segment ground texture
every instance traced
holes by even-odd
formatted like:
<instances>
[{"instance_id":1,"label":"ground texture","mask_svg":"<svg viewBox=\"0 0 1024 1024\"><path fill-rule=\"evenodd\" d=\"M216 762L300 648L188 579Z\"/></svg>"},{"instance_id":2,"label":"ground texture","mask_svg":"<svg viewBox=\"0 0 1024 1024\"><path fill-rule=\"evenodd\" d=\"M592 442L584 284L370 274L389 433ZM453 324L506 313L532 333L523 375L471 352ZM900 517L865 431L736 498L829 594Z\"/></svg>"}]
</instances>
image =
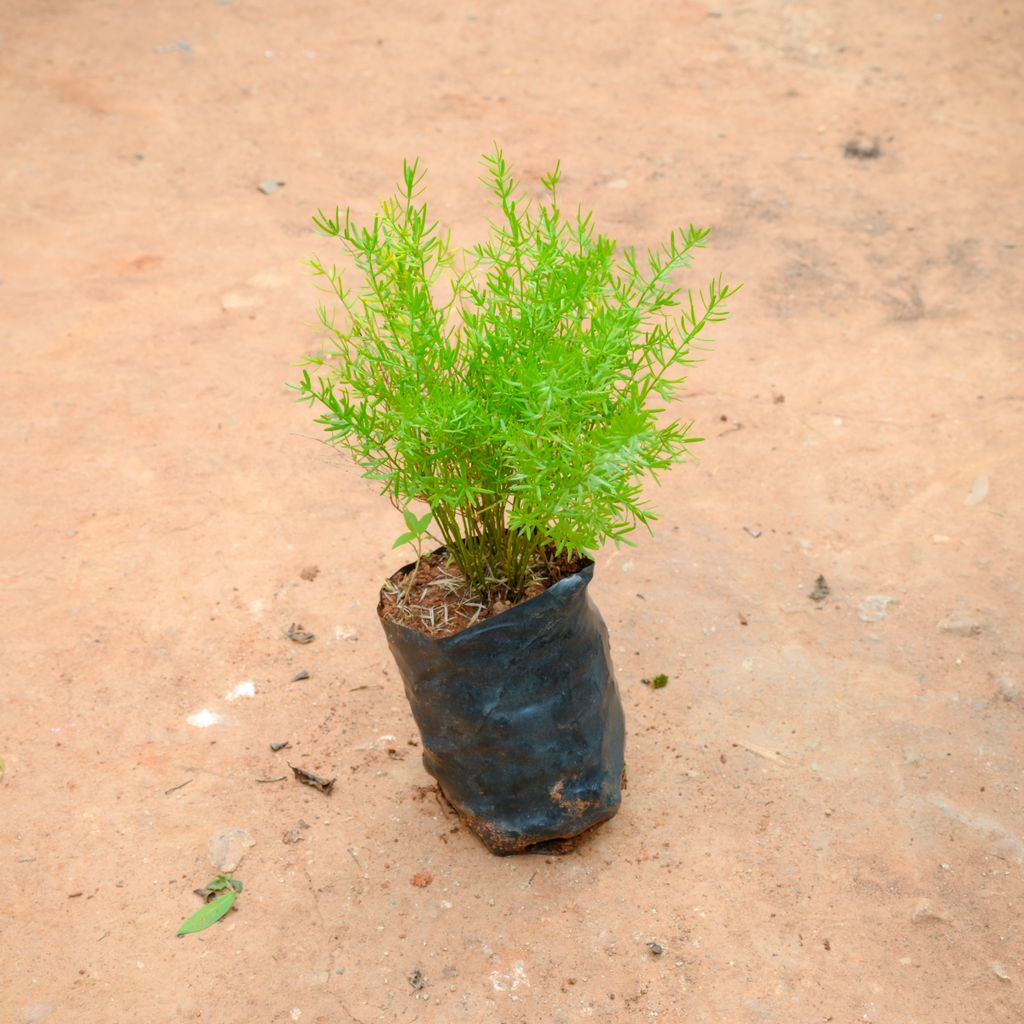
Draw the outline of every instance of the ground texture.
<instances>
[{"instance_id":1,"label":"ground texture","mask_svg":"<svg viewBox=\"0 0 1024 1024\"><path fill-rule=\"evenodd\" d=\"M0 241L3 635L0 807L0 1017L16 1024L83 1022L558 1024L578 1021L1008 1023L1024 1018L1024 701L1020 630L1022 469L1020 7L1006 3L373 3L212 0L151 4L21 0L0 17L2 235ZM406 557L388 549L403 523L330 448L284 386L299 354L314 347L311 285L299 261L332 250L311 232L310 213L338 202L367 213L410 154L425 158L436 211L461 239L475 240L489 216L475 161L495 138L532 182L560 156L566 197L589 204L619 240L652 243L679 221L716 227L693 283L721 269L746 284L716 352L696 372L682 410L707 437L698 462L671 475L657 494L665 519L637 548L600 552L594 594L610 628L629 727L629 786L621 814L565 857L492 858L440 804L420 765L415 730L374 614L378 586ZM208 839L228 826L248 831L238 912L200 936L173 937L210 875ZM329 797L292 780L286 760L338 781ZM284 635L293 622L316 635L304 646ZM669 685L653 691L640 678L664 672Z\"/></svg>"}]
</instances>

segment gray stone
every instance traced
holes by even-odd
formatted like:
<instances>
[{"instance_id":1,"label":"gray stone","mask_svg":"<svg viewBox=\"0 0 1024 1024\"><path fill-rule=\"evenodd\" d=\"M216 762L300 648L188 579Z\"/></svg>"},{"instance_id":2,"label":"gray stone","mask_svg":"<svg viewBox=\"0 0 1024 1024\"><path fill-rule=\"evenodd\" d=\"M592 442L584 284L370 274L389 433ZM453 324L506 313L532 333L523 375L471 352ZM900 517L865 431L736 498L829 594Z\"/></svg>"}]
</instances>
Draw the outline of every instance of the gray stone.
<instances>
[{"instance_id":1,"label":"gray stone","mask_svg":"<svg viewBox=\"0 0 1024 1024\"><path fill-rule=\"evenodd\" d=\"M970 491L965 499L966 506L973 506L978 504L984 500L988 494L990 481L988 475L981 475L975 479Z\"/></svg>"},{"instance_id":2,"label":"gray stone","mask_svg":"<svg viewBox=\"0 0 1024 1024\"><path fill-rule=\"evenodd\" d=\"M933 906L928 899L920 899L912 915L912 921L915 923L937 922L944 923L948 922L948 917L941 911Z\"/></svg>"},{"instance_id":3,"label":"gray stone","mask_svg":"<svg viewBox=\"0 0 1024 1024\"><path fill-rule=\"evenodd\" d=\"M960 614L952 614L938 623L938 629L942 632L963 636L975 636L980 635L983 629L982 623L977 619L971 616Z\"/></svg>"},{"instance_id":4,"label":"gray stone","mask_svg":"<svg viewBox=\"0 0 1024 1024\"><path fill-rule=\"evenodd\" d=\"M1011 677L1007 676L999 679L997 685L999 695L1006 701L1011 702L1018 700L1020 696L1020 687L1016 680Z\"/></svg>"},{"instance_id":5,"label":"gray stone","mask_svg":"<svg viewBox=\"0 0 1024 1024\"><path fill-rule=\"evenodd\" d=\"M886 619L888 605L898 603L898 599L884 595L873 595L866 598L858 604L858 616L861 621L872 623Z\"/></svg>"},{"instance_id":6,"label":"gray stone","mask_svg":"<svg viewBox=\"0 0 1024 1024\"><path fill-rule=\"evenodd\" d=\"M20 1024L38 1024L49 1019L53 1013L53 1009L49 1004L43 1003L38 1003L25 1006L20 1009Z\"/></svg>"},{"instance_id":7,"label":"gray stone","mask_svg":"<svg viewBox=\"0 0 1024 1024\"><path fill-rule=\"evenodd\" d=\"M209 858L214 867L223 872L232 872L238 867L245 855L247 849L255 845L255 839L245 830L238 827L229 827L220 831L210 838L208 845Z\"/></svg>"},{"instance_id":8,"label":"gray stone","mask_svg":"<svg viewBox=\"0 0 1024 1024\"><path fill-rule=\"evenodd\" d=\"M179 40L173 43L160 46L155 48L155 52L160 53L165 53L180 52L187 56L192 56L192 48L190 43L185 40Z\"/></svg>"}]
</instances>

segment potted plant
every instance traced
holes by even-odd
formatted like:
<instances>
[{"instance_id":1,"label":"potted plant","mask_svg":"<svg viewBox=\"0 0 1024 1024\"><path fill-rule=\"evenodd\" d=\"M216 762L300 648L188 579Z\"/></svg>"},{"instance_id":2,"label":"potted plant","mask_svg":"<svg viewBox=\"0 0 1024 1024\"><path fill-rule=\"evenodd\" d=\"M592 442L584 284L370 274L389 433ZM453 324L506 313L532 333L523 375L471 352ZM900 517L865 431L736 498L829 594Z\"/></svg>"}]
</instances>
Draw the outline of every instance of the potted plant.
<instances>
[{"instance_id":1,"label":"potted plant","mask_svg":"<svg viewBox=\"0 0 1024 1024\"><path fill-rule=\"evenodd\" d=\"M318 421L404 516L407 529L394 545L413 544L417 558L390 577L381 590L378 612L422 737L424 765L454 807L493 852L503 854L578 834L615 814L620 802L624 752L623 716L603 621L586 593L595 567L591 557L606 540L621 541L656 517L642 490L644 482L684 459L698 436L667 412L708 324L724 320L733 288L716 279L697 295L679 290L671 279L707 240L709 230L689 226L643 258L595 230L591 213L565 214L558 201L559 167L542 179L543 197L531 203L498 150L484 157L484 181L498 209L487 240L458 253L420 200L422 176L417 162L405 164L401 183L367 227L355 224L348 211L313 217L319 231L339 240L360 274L351 289L337 268L314 257L309 266L338 303L317 308L328 342L322 354L308 358L298 387L302 399L320 406Z\"/></svg>"}]
</instances>

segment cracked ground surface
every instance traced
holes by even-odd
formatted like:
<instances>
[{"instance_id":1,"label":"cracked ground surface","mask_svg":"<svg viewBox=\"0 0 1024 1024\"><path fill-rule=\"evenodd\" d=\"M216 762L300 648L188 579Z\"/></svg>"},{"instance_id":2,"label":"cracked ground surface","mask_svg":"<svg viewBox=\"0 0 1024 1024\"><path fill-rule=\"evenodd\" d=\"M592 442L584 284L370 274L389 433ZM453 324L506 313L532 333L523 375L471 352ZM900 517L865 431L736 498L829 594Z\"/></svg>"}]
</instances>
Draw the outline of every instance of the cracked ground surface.
<instances>
[{"instance_id":1,"label":"cracked ground surface","mask_svg":"<svg viewBox=\"0 0 1024 1024\"><path fill-rule=\"evenodd\" d=\"M82 1022L562 1024L579 1021L1008 1023L1024 1019L1021 596L1022 419L1019 178L1021 10L1012 4L385 3L174 2L158 5L58 2L9 4L0 23L5 141L0 157L3 461L0 891L0 1018L20 1024ZM379 584L405 557L389 548L402 523L319 437L284 385L311 336L313 290L299 260L330 248L311 233L310 213L339 202L366 213L412 154L428 165L435 213L465 242L477 238L488 216L475 161L495 138L531 183L561 157L566 197L586 203L616 238L649 245L682 220L716 228L691 282L721 270L746 286L681 409L707 437L697 462L671 475L656 495L665 518L636 548L600 552L593 594L609 625L628 721L629 784L621 814L565 856L494 859L446 813L421 769L413 725L374 613ZM227 825L250 832L237 913L201 935L173 938L212 873L206 841ZM337 781L329 797L294 781L285 760ZM284 636L293 622L316 635L302 647ZM660 691L639 684L658 672L670 677Z\"/></svg>"}]
</instances>

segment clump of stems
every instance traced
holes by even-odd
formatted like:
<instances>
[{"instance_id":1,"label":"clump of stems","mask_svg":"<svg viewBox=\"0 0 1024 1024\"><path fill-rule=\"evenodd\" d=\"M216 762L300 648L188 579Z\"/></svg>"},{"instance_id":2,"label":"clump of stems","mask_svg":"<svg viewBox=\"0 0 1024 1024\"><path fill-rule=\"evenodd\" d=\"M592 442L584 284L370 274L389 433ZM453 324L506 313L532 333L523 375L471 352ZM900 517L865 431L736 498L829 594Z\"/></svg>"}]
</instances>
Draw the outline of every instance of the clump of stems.
<instances>
[{"instance_id":1,"label":"clump of stems","mask_svg":"<svg viewBox=\"0 0 1024 1024\"><path fill-rule=\"evenodd\" d=\"M483 178L498 211L487 240L458 253L421 200L423 176L418 161L405 163L401 182L368 225L359 226L348 211L314 216L319 231L339 240L359 275L351 288L337 267L314 257L309 265L338 302L318 304L318 318L328 340L323 352L309 358L297 387L303 399L320 406L318 421L399 510L425 505L444 544L471 585L490 598L521 599L531 568L553 555L575 556L596 550L605 540L626 541L637 526L648 527L656 515L643 491L643 482L687 458L693 427L667 415L668 406L680 393L693 350L709 342L704 329L728 317L727 301L737 289L716 278L696 293L681 290L671 279L706 242L710 230L691 226L672 231L664 244L641 257L596 230L590 212L565 213L559 203L560 166L542 179L543 197L532 203L497 150L485 157Z\"/></svg>"}]
</instances>

